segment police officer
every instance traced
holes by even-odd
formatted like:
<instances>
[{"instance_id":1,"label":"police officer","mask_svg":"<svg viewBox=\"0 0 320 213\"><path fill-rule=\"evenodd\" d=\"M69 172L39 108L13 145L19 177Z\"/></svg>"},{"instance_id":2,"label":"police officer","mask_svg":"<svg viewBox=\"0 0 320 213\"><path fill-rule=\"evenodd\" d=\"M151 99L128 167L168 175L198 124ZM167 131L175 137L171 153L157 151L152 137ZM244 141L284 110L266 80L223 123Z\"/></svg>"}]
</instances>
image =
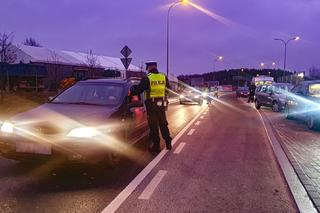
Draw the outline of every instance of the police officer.
<instances>
[{"instance_id":1,"label":"police officer","mask_svg":"<svg viewBox=\"0 0 320 213\"><path fill-rule=\"evenodd\" d=\"M166 88L169 88L169 82L165 75L161 73L157 70L157 62L146 62L146 70L148 71L148 75L141 80L140 84L136 86L131 89L131 95L138 95L145 92L145 103L147 111L148 119L148 123L150 130L150 139L153 144L149 147L149 151L156 152L160 152L160 146L159 127L161 132L162 136L166 143L166 147L168 150L172 149L170 133L168 128L168 124L165 112L168 104L166 96Z\"/></svg>"},{"instance_id":2,"label":"police officer","mask_svg":"<svg viewBox=\"0 0 320 213\"><path fill-rule=\"evenodd\" d=\"M132 88L131 93L133 95L138 95L144 92L145 96L145 102L147 110L148 118L148 122L150 130L150 139L153 144L149 147L149 151L156 152L160 152L160 145L159 126L161 132L162 138L165 140L167 149L170 150L172 149L171 143L172 139L170 136L166 114L166 110L168 102L166 96L166 88L169 88L169 82L165 75L159 72L157 68L157 62L146 62L146 70L148 71L148 75L141 80L140 84Z\"/></svg>"}]
</instances>

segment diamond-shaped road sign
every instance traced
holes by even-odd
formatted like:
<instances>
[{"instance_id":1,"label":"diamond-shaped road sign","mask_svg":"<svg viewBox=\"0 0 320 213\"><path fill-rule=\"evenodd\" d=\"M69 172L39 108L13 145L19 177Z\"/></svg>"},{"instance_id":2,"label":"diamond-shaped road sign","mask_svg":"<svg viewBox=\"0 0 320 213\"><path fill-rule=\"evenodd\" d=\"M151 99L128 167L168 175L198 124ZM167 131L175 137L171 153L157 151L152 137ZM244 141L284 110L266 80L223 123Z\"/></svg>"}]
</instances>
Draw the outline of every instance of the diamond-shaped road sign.
<instances>
[{"instance_id":1,"label":"diamond-shaped road sign","mask_svg":"<svg viewBox=\"0 0 320 213\"><path fill-rule=\"evenodd\" d=\"M121 54L126 58L127 58L131 55L132 51L128 46L126 46L121 50Z\"/></svg>"},{"instance_id":2,"label":"diamond-shaped road sign","mask_svg":"<svg viewBox=\"0 0 320 213\"><path fill-rule=\"evenodd\" d=\"M132 58L121 58L122 63L127 71L127 69L128 69L132 61Z\"/></svg>"}]
</instances>

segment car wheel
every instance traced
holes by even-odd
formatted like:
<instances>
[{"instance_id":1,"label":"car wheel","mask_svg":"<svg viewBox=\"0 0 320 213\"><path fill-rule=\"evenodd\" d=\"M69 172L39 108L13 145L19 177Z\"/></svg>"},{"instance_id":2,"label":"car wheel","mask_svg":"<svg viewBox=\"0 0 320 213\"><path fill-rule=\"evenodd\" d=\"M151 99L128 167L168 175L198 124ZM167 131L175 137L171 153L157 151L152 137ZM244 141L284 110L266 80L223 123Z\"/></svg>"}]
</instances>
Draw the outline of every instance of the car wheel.
<instances>
[{"instance_id":1,"label":"car wheel","mask_svg":"<svg viewBox=\"0 0 320 213\"><path fill-rule=\"evenodd\" d=\"M279 112L280 111L279 108L280 110L279 105L276 101L274 103L273 101L272 107L272 111L275 112Z\"/></svg>"},{"instance_id":2,"label":"car wheel","mask_svg":"<svg viewBox=\"0 0 320 213\"><path fill-rule=\"evenodd\" d=\"M316 121L313 116L309 116L307 123L309 129L313 130L317 129L317 125L318 126Z\"/></svg>"},{"instance_id":3,"label":"car wheel","mask_svg":"<svg viewBox=\"0 0 320 213\"><path fill-rule=\"evenodd\" d=\"M256 109L260 109L261 107L260 103L259 103L257 99L255 102L255 105Z\"/></svg>"},{"instance_id":4,"label":"car wheel","mask_svg":"<svg viewBox=\"0 0 320 213\"><path fill-rule=\"evenodd\" d=\"M289 107L286 105L285 108L285 112L286 118L292 120L290 119L294 119L294 118L291 112L290 111Z\"/></svg>"}]
</instances>

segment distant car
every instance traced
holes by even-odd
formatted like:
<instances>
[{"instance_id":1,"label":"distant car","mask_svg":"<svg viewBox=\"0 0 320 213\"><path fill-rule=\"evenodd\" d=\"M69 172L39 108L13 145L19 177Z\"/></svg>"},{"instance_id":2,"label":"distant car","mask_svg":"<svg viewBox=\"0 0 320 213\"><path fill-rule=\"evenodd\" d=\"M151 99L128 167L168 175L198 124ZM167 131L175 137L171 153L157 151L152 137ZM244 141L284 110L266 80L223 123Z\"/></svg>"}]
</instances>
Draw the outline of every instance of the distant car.
<instances>
[{"instance_id":1,"label":"distant car","mask_svg":"<svg viewBox=\"0 0 320 213\"><path fill-rule=\"evenodd\" d=\"M292 119L296 118L301 120L306 121L309 129L316 129L319 127L320 121L320 81L306 81L298 84L292 89L290 95L288 95L285 107L285 110L287 119Z\"/></svg>"},{"instance_id":2,"label":"distant car","mask_svg":"<svg viewBox=\"0 0 320 213\"><path fill-rule=\"evenodd\" d=\"M292 85L287 83L275 83L271 85L262 85L257 87L255 94L255 105L258 110L261 106L270 107L271 107L274 112L278 112L284 110L288 91L292 88Z\"/></svg>"},{"instance_id":3,"label":"distant car","mask_svg":"<svg viewBox=\"0 0 320 213\"><path fill-rule=\"evenodd\" d=\"M67 89L47 103L40 106L32 110L19 114L8 121L4 121L0 122L0 154L6 158L24 161L37 161L40 159L59 159L62 163L67 162L91 162L95 163L107 161L112 164L120 155L125 154L128 146L135 143L148 134L147 120L147 116L142 96L137 96L131 97L127 95L131 87L138 84L139 81L131 80L114 80L102 79L100 80L93 80L81 81Z\"/></svg>"},{"instance_id":4,"label":"distant car","mask_svg":"<svg viewBox=\"0 0 320 213\"><path fill-rule=\"evenodd\" d=\"M202 104L204 99L204 95L202 91L195 89L189 88L191 89L187 89L182 92L179 97L180 103L180 104L191 103L198 103L200 105Z\"/></svg>"},{"instance_id":5,"label":"distant car","mask_svg":"<svg viewBox=\"0 0 320 213\"><path fill-rule=\"evenodd\" d=\"M247 87L239 87L236 91L236 97L239 98L241 97L248 98L250 93L249 90L249 88Z\"/></svg>"}]
</instances>

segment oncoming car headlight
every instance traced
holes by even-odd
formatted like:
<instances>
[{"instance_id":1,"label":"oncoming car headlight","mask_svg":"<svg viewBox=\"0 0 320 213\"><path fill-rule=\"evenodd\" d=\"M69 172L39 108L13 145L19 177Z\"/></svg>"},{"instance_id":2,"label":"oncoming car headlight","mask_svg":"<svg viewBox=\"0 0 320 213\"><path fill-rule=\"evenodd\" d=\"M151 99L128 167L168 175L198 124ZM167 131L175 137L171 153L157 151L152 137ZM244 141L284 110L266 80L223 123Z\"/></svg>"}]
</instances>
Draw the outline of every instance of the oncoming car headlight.
<instances>
[{"instance_id":1,"label":"oncoming car headlight","mask_svg":"<svg viewBox=\"0 0 320 213\"><path fill-rule=\"evenodd\" d=\"M180 98L184 98L184 95L180 95Z\"/></svg>"},{"instance_id":2,"label":"oncoming car headlight","mask_svg":"<svg viewBox=\"0 0 320 213\"><path fill-rule=\"evenodd\" d=\"M67 135L67 137L84 138L90 138L95 137L99 135L99 133L95 128L91 127L84 127L80 128L75 128L70 131Z\"/></svg>"},{"instance_id":3,"label":"oncoming car headlight","mask_svg":"<svg viewBox=\"0 0 320 213\"><path fill-rule=\"evenodd\" d=\"M12 134L14 131L14 125L12 123L8 122L4 122L1 126L1 132Z\"/></svg>"},{"instance_id":4,"label":"oncoming car headlight","mask_svg":"<svg viewBox=\"0 0 320 213\"><path fill-rule=\"evenodd\" d=\"M199 95L196 95L194 96L196 99L200 97Z\"/></svg>"}]
</instances>

